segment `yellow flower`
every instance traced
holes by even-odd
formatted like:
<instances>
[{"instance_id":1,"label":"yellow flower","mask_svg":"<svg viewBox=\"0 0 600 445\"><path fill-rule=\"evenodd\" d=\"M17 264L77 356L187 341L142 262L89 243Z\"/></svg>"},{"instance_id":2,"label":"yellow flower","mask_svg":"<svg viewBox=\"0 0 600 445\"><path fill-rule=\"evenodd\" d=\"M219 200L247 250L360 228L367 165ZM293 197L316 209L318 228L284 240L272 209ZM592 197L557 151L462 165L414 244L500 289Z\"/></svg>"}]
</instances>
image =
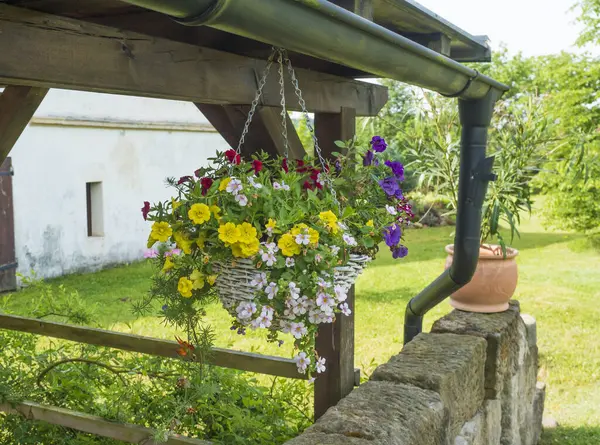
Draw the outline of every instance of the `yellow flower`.
<instances>
[{"instance_id":1,"label":"yellow flower","mask_svg":"<svg viewBox=\"0 0 600 445\"><path fill-rule=\"evenodd\" d=\"M219 191L224 191L231 180L231 178L223 178L225 179L221 180L219 187Z\"/></svg>"},{"instance_id":2,"label":"yellow flower","mask_svg":"<svg viewBox=\"0 0 600 445\"><path fill-rule=\"evenodd\" d=\"M186 277L182 277L179 279L178 286L178 290L181 295L186 298L190 298L192 296L193 282L189 279Z\"/></svg>"},{"instance_id":3,"label":"yellow flower","mask_svg":"<svg viewBox=\"0 0 600 445\"><path fill-rule=\"evenodd\" d=\"M305 230L303 229L308 229L308 227L306 224L302 223L294 226L291 231L291 234L294 236L305 233Z\"/></svg>"},{"instance_id":4,"label":"yellow flower","mask_svg":"<svg viewBox=\"0 0 600 445\"><path fill-rule=\"evenodd\" d=\"M173 210L175 210L179 208L182 204L181 202L177 200L173 197L171 198L172 206Z\"/></svg>"},{"instance_id":5,"label":"yellow flower","mask_svg":"<svg viewBox=\"0 0 600 445\"><path fill-rule=\"evenodd\" d=\"M221 208L216 205L211 205L209 208L212 213L217 220L220 219L221 215L220 216Z\"/></svg>"},{"instance_id":6,"label":"yellow flower","mask_svg":"<svg viewBox=\"0 0 600 445\"><path fill-rule=\"evenodd\" d=\"M211 286L214 285L218 276L219 275L213 274L215 275L208 275L206 278L206 280Z\"/></svg>"},{"instance_id":7,"label":"yellow flower","mask_svg":"<svg viewBox=\"0 0 600 445\"><path fill-rule=\"evenodd\" d=\"M194 204L188 212L188 216L190 220L191 220L196 224L202 224L210 220L211 216L209 207L205 204Z\"/></svg>"},{"instance_id":8,"label":"yellow flower","mask_svg":"<svg viewBox=\"0 0 600 445\"><path fill-rule=\"evenodd\" d=\"M319 217L322 221L323 221L328 225L337 222L337 217L331 210L324 212L320 212Z\"/></svg>"},{"instance_id":9,"label":"yellow flower","mask_svg":"<svg viewBox=\"0 0 600 445\"><path fill-rule=\"evenodd\" d=\"M242 257L247 258L256 255L259 251L260 247L260 244L259 239L255 238L248 243L239 243L241 249Z\"/></svg>"},{"instance_id":10,"label":"yellow flower","mask_svg":"<svg viewBox=\"0 0 600 445\"><path fill-rule=\"evenodd\" d=\"M315 230L309 227L308 232L310 239L310 243L314 245L318 244L319 238L319 233Z\"/></svg>"},{"instance_id":11,"label":"yellow flower","mask_svg":"<svg viewBox=\"0 0 600 445\"><path fill-rule=\"evenodd\" d=\"M190 276L190 279L193 283L193 287L191 287L195 290L198 290L203 288L205 284L205 278L203 274L199 271L198 270L194 270Z\"/></svg>"},{"instance_id":12,"label":"yellow flower","mask_svg":"<svg viewBox=\"0 0 600 445\"><path fill-rule=\"evenodd\" d=\"M338 226L337 222L330 222L332 223L328 223L327 226L329 228L333 234L337 234L339 230L339 226Z\"/></svg>"},{"instance_id":13,"label":"yellow flower","mask_svg":"<svg viewBox=\"0 0 600 445\"><path fill-rule=\"evenodd\" d=\"M242 258L243 256L241 245L240 243L235 243L231 245L231 248L233 256L238 258Z\"/></svg>"},{"instance_id":14,"label":"yellow flower","mask_svg":"<svg viewBox=\"0 0 600 445\"><path fill-rule=\"evenodd\" d=\"M240 234L239 241L242 243L249 243L253 242L253 240L257 238L257 229L249 223L245 222L240 225L236 226L240 229Z\"/></svg>"},{"instance_id":15,"label":"yellow flower","mask_svg":"<svg viewBox=\"0 0 600 445\"><path fill-rule=\"evenodd\" d=\"M276 227L276 220L269 218L269 219L266 225L266 228L271 231Z\"/></svg>"},{"instance_id":16,"label":"yellow flower","mask_svg":"<svg viewBox=\"0 0 600 445\"><path fill-rule=\"evenodd\" d=\"M177 246L179 248L185 253L183 254L191 254L191 247L193 243L193 241L189 239L188 235L185 233L179 232L175 232L173 235L173 239L174 239Z\"/></svg>"},{"instance_id":17,"label":"yellow flower","mask_svg":"<svg viewBox=\"0 0 600 445\"><path fill-rule=\"evenodd\" d=\"M172 235L172 230L167 222L156 222L152 225L151 232L151 237L156 240L162 242L167 242L168 238Z\"/></svg>"},{"instance_id":18,"label":"yellow flower","mask_svg":"<svg viewBox=\"0 0 600 445\"><path fill-rule=\"evenodd\" d=\"M280 248L283 255L289 257L300 253L300 245L296 244L294 236L290 233L286 233L280 237L278 243L278 247Z\"/></svg>"},{"instance_id":19,"label":"yellow flower","mask_svg":"<svg viewBox=\"0 0 600 445\"><path fill-rule=\"evenodd\" d=\"M366 226L370 227L374 227L374 222L371 218L371 220L367 221Z\"/></svg>"},{"instance_id":20,"label":"yellow flower","mask_svg":"<svg viewBox=\"0 0 600 445\"><path fill-rule=\"evenodd\" d=\"M225 224L220 226L218 230L219 234L219 239L225 243L233 245L239 241L241 233L239 228L234 223L229 222Z\"/></svg>"},{"instance_id":21,"label":"yellow flower","mask_svg":"<svg viewBox=\"0 0 600 445\"><path fill-rule=\"evenodd\" d=\"M172 261L171 257L167 257L164 263L162 270L163 273L165 273L173 269L174 265L173 261Z\"/></svg>"}]
</instances>

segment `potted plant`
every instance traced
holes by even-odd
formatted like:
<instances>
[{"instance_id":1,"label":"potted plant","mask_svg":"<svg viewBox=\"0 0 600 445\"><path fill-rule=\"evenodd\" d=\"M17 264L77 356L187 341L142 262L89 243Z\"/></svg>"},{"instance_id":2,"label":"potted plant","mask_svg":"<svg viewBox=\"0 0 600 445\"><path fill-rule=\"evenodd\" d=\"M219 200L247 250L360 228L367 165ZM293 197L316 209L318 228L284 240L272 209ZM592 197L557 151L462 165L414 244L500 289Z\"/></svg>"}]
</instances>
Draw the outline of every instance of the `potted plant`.
<instances>
[{"instance_id":1,"label":"potted plant","mask_svg":"<svg viewBox=\"0 0 600 445\"><path fill-rule=\"evenodd\" d=\"M481 239L478 265L471 281L451 296L450 303L455 308L467 311L489 313L507 310L511 299L515 292L518 280L518 269L516 261L518 250L507 245L502 228L503 224L508 229L511 244L516 236L521 236L518 230L521 214L531 212L532 201L531 194L531 182L539 171L543 161L543 156L548 140L546 135L547 121L535 101L530 101L521 106L500 103L499 111L499 123L492 129L490 145L495 148L495 171L497 179L490 183L482 212ZM447 245L445 249L448 254L446 268L452 263L453 245Z\"/></svg>"},{"instance_id":2,"label":"potted plant","mask_svg":"<svg viewBox=\"0 0 600 445\"><path fill-rule=\"evenodd\" d=\"M232 329L243 335L247 329L267 329L269 341L282 342L281 334L291 334L296 350L294 357L299 372L314 375L326 370L325 359L316 353L314 343L318 326L323 323L331 323L339 316L349 315L351 310L346 301L349 288L367 263L376 255L379 242L384 241L397 259L405 256L408 250L402 244L402 231L412 213L402 194L403 166L398 162L378 160L387 145L382 138L374 137L368 149L358 149L351 143L338 143L347 150L344 154L338 153L329 165L322 157L316 144L317 159L289 160L285 158L269 158L263 153L244 160L234 149L216 155L211 166L198 169L193 175L167 181L176 192L171 200L153 205L144 202L143 216L153 223L147 247L162 246L154 255L158 270L146 306L158 299L165 321L188 331L188 341L180 341L184 352L210 341L210 333L201 327L204 303L217 296L232 317Z\"/></svg>"}]
</instances>

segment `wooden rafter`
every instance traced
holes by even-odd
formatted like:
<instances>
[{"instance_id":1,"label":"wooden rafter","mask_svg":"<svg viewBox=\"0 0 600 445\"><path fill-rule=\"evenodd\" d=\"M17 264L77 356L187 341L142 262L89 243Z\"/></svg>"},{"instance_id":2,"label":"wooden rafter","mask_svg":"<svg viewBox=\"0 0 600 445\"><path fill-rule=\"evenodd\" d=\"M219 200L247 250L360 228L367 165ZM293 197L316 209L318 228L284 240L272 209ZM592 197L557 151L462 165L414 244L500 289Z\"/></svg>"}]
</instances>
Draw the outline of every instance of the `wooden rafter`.
<instances>
[{"instance_id":1,"label":"wooden rafter","mask_svg":"<svg viewBox=\"0 0 600 445\"><path fill-rule=\"evenodd\" d=\"M257 109L242 148L243 152L246 156L258 151L263 151L272 155L283 155L285 151L280 112L282 108L265 106ZM209 121L233 149L237 147L250 107L246 105L242 106L201 104L195 104ZM303 159L305 152L299 137L291 120L288 115L287 124L289 147L289 157L295 159Z\"/></svg>"},{"instance_id":2,"label":"wooden rafter","mask_svg":"<svg viewBox=\"0 0 600 445\"><path fill-rule=\"evenodd\" d=\"M48 91L48 88L43 88L23 86L8 86L0 96L0 165L8 156L8 155L27 125Z\"/></svg>"},{"instance_id":3,"label":"wooden rafter","mask_svg":"<svg viewBox=\"0 0 600 445\"><path fill-rule=\"evenodd\" d=\"M127 32L108 27L8 6L0 4L0 83L94 91L163 98L214 104L250 104L254 97L258 79L265 65L265 61L232 54L184 43ZM381 86L306 70L297 71L308 109L317 112L337 112L342 107L354 107L359 115L375 115L387 101L387 89ZM279 106L279 84L273 80L265 87L262 104L268 106ZM288 83L287 98L291 109L297 109L293 88Z\"/></svg>"}]
</instances>

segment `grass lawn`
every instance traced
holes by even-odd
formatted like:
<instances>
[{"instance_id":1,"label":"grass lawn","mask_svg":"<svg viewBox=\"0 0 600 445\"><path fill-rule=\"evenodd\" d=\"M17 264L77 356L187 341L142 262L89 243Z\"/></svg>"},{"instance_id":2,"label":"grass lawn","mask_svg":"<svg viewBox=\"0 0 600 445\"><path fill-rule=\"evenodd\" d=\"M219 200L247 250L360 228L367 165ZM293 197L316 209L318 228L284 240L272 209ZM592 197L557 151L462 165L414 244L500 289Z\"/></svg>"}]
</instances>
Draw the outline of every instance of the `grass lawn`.
<instances>
[{"instance_id":1,"label":"grass lawn","mask_svg":"<svg viewBox=\"0 0 600 445\"><path fill-rule=\"evenodd\" d=\"M515 298L521 301L522 311L534 315L538 323L538 343L540 354L540 380L547 383L546 415L554 417L560 424L560 428L544 433L542 445L587 445L600 444L600 328L597 324L600 320L600 254L587 246L584 237L572 234L545 232L534 219L521 226L522 238L513 243L519 250L520 281ZM404 308L409 300L441 272L444 259L443 246L450 242L451 227L410 231L406 236L411 255L403 260L396 261L384 253L357 281L356 328L356 361L366 374L401 350ZM135 319L130 310L130 302L147 292L151 270L145 262L90 274L69 276L53 281L70 289L77 289L83 298L98 305L99 322L106 327L144 335L173 339L173 331L161 325L158 318ZM217 333L216 346L288 356L292 350L287 346L266 345L255 332L242 338L229 330L228 315L215 303L209 310L209 318ZM10 308L18 313L25 313L35 295L30 291L24 290L11 296ZM446 302L427 315L426 328L451 309Z\"/></svg>"}]
</instances>

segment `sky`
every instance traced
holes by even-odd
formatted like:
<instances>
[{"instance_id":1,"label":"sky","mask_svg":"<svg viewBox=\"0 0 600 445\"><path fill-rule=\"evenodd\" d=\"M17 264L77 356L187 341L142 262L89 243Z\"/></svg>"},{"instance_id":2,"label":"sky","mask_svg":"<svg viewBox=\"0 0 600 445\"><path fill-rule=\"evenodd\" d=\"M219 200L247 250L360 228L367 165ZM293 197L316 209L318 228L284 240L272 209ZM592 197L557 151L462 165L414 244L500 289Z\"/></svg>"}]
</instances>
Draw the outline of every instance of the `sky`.
<instances>
[{"instance_id":1,"label":"sky","mask_svg":"<svg viewBox=\"0 0 600 445\"><path fill-rule=\"evenodd\" d=\"M532 56L556 53L562 50L576 50L573 45L579 34L581 27L575 21L577 14L569 10L577 0L416 0L421 4L447 20L473 35L489 35L493 49L497 49L503 41L513 55L521 50L525 56Z\"/></svg>"}]
</instances>

